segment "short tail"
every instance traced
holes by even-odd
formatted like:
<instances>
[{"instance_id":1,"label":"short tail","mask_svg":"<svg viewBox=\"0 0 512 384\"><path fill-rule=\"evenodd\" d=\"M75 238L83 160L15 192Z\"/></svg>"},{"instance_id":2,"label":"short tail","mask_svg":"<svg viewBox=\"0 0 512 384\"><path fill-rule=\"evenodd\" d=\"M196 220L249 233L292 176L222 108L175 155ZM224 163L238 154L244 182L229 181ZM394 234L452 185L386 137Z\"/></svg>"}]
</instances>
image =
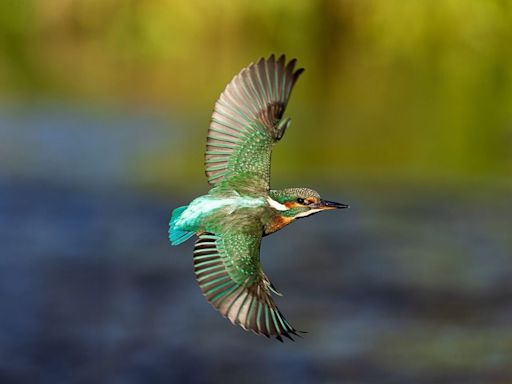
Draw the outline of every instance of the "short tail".
<instances>
[{"instance_id":1,"label":"short tail","mask_svg":"<svg viewBox=\"0 0 512 384\"><path fill-rule=\"evenodd\" d=\"M187 240L195 234L194 232L185 231L177 228L176 223L188 206L183 206L173 210L171 218L169 224L169 232L168 230L170 240L172 245L177 245L182 243Z\"/></svg>"}]
</instances>

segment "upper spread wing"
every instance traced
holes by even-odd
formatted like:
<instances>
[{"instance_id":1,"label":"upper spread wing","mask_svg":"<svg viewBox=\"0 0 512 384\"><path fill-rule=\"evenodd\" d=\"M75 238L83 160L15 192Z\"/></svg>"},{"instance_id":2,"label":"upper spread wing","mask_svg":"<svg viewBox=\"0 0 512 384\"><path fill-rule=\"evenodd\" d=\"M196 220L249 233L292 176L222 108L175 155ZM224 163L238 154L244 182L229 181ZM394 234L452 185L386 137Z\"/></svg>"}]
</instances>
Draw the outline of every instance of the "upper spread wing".
<instances>
[{"instance_id":1,"label":"upper spread wing","mask_svg":"<svg viewBox=\"0 0 512 384\"><path fill-rule=\"evenodd\" d=\"M277 60L272 54L268 59L260 59L256 64L252 64L242 70L227 86L216 103L208 133L205 161L206 173L209 182L212 186L224 180L228 180L235 175L240 175L250 177L254 180L258 180L262 189L269 189L270 163L272 144L280 140L287 125L287 121L281 121L285 109L292 89L303 69L294 70L296 62L295 58L286 64L285 56L281 55Z\"/></svg>"},{"instance_id":2,"label":"upper spread wing","mask_svg":"<svg viewBox=\"0 0 512 384\"><path fill-rule=\"evenodd\" d=\"M278 309L270 295L271 284L262 271L259 260L261 235L239 232L217 233L202 233L194 246L194 267L197 280L203 293L211 304L233 323L241 325L243 328L268 337L273 336L282 341L282 335L291 338L291 334L297 335L297 331L290 325Z\"/></svg>"}]
</instances>

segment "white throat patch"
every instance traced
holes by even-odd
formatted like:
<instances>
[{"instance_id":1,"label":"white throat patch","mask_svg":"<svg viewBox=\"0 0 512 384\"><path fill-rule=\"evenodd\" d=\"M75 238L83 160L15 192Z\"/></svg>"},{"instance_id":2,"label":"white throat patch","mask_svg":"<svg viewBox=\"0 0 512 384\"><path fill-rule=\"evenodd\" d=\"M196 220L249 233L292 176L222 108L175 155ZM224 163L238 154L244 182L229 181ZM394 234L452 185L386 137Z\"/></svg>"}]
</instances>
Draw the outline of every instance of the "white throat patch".
<instances>
[{"instance_id":1,"label":"white throat patch","mask_svg":"<svg viewBox=\"0 0 512 384\"><path fill-rule=\"evenodd\" d=\"M322 211L322 209L311 209L311 210L304 212L301 213L295 216L295 218L300 218L305 217L318 212Z\"/></svg>"},{"instance_id":2,"label":"white throat patch","mask_svg":"<svg viewBox=\"0 0 512 384\"><path fill-rule=\"evenodd\" d=\"M272 199L271 197L267 196L267 201L271 207L277 210L281 211L285 211L289 209L284 205Z\"/></svg>"}]
</instances>

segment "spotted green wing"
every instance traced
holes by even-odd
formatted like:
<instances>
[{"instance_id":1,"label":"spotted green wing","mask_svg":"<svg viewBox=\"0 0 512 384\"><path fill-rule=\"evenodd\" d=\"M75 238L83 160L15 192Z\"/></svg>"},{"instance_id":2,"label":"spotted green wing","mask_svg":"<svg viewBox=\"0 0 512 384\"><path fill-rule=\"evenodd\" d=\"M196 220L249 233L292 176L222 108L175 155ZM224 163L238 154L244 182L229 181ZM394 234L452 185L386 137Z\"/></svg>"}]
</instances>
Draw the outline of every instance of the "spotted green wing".
<instances>
[{"instance_id":1,"label":"spotted green wing","mask_svg":"<svg viewBox=\"0 0 512 384\"><path fill-rule=\"evenodd\" d=\"M273 336L282 342L282 336L292 339L291 334L298 335L296 330L290 325L281 313L270 296L270 292L273 288L261 269L259 258L261 235L238 232L230 232L221 234L205 233L201 234L195 245L194 254L194 267L197 280L203 293L211 304L234 324L238 324L244 328L269 337Z\"/></svg>"},{"instance_id":2,"label":"spotted green wing","mask_svg":"<svg viewBox=\"0 0 512 384\"><path fill-rule=\"evenodd\" d=\"M268 59L260 59L256 64L252 64L242 70L227 86L216 103L208 133L205 161L206 174L209 182L212 186L236 176L240 176L248 180L258 180L260 188L268 190L270 174L270 162L272 145L281 139L290 119L281 120L293 87L303 69L294 70L296 62L295 58L286 64L285 56L281 55L277 60L272 54Z\"/></svg>"}]
</instances>

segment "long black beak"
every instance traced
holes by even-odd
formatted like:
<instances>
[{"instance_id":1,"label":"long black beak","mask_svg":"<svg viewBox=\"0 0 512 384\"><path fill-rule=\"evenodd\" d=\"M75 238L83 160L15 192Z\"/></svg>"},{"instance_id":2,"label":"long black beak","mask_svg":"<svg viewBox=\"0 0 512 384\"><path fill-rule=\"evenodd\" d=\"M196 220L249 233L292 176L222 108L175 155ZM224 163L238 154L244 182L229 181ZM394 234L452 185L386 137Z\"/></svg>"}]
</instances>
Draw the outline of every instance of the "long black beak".
<instances>
[{"instance_id":1,"label":"long black beak","mask_svg":"<svg viewBox=\"0 0 512 384\"><path fill-rule=\"evenodd\" d=\"M319 204L319 208L326 209L340 209L349 208L350 206L346 204L329 201L325 200L321 200Z\"/></svg>"}]
</instances>

